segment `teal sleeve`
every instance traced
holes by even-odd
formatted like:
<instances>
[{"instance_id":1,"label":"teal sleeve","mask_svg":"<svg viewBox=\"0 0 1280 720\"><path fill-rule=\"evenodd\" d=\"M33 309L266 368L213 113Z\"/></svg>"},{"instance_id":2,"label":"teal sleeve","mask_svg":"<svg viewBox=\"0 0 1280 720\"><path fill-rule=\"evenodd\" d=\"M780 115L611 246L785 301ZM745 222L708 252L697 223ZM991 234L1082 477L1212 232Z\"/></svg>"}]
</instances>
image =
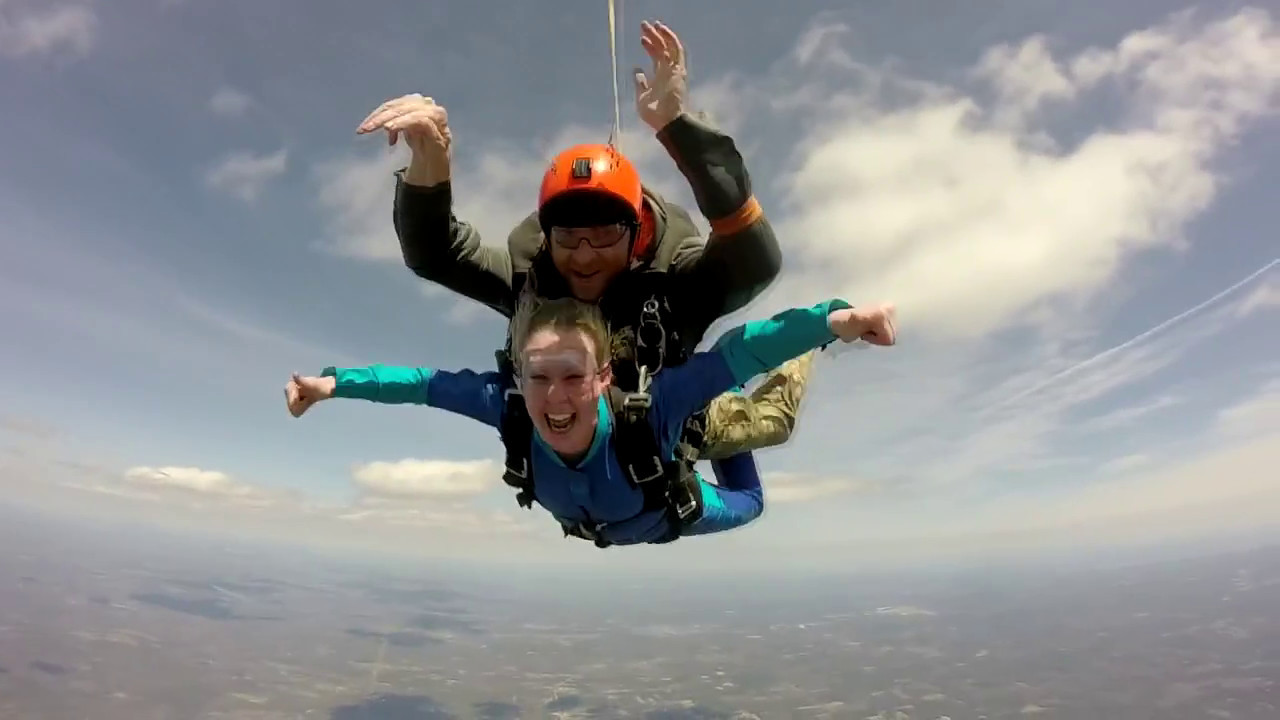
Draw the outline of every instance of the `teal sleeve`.
<instances>
[{"instance_id":1,"label":"teal sleeve","mask_svg":"<svg viewBox=\"0 0 1280 720\"><path fill-rule=\"evenodd\" d=\"M735 380L741 385L753 377L778 367L787 361L838 339L829 327L829 316L832 311L852 307L849 303L839 299L833 299L810 307L785 310L765 320L750 322L726 332L716 343L714 349L723 356Z\"/></svg>"},{"instance_id":2,"label":"teal sleeve","mask_svg":"<svg viewBox=\"0 0 1280 720\"><path fill-rule=\"evenodd\" d=\"M383 404L429 404L428 392L430 381L437 372L432 368L374 365L361 368L325 368L320 375L336 377L334 397L343 398L362 399Z\"/></svg>"}]
</instances>

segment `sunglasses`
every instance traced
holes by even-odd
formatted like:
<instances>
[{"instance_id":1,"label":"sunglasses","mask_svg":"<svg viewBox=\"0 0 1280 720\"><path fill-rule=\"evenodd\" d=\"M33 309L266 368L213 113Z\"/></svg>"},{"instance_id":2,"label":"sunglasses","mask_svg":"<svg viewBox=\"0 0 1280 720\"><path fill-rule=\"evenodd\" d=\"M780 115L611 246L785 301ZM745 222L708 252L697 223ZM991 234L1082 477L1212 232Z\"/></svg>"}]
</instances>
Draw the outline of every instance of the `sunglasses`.
<instances>
[{"instance_id":1,"label":"sunglasses","mask_svg":"<svg viewBox=\"0 0 1280 720\"><path fill-rule=\"evenodd\" d=\"M588 246L594 249L604 249L614 246L624 238L631 226L624 223L617 223L608 225L580 228L551 227L550 232L550 241L564 250L575 250L580 247L584 239Z\"/></svg>"}]
</instances>

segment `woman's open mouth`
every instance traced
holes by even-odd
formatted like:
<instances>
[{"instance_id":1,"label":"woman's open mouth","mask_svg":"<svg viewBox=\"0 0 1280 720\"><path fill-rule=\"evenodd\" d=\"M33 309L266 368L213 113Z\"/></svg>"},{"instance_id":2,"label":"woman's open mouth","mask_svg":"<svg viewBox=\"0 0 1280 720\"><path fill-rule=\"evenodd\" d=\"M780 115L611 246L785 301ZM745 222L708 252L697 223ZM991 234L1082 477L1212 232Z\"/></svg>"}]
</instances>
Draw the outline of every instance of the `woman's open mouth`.
<instances>
[{"instance_id":1,"label":"woman's open mouth","mask_svg":"<svg viewBox=\"0 0 1280 720\"><path fill-rule=\"evenodd\" d=\"M553 432L558 433L562 433L566 432L571 428L576 417L576 413L554 414L549 413L544 415L549 429Z\"/></svg>"}]
</instances>

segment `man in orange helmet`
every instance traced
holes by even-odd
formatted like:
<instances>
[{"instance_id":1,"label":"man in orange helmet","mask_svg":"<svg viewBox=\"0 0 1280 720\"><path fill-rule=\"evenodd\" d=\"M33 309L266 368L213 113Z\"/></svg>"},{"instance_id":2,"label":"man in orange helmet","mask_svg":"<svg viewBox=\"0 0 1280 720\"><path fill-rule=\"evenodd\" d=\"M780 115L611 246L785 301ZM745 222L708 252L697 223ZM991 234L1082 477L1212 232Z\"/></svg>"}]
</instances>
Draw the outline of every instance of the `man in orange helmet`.
<instances>
[{"instance_id":1,"label":"man in orange helmet","mask_svg":"<svg viewBox=\"0 0 1280 720\"><path fill-rule=\"evenodd\" d=\"M700 210L711 224L711 239L703 240L687 211L643 184L633 164L612 145L577 145L558 154L543 176L537 209L510 233L506 250L483 245L475 227L453 215L450 176L451 137L444 108L417 93L388 101L368 116L357 132L387 131L392 145L403 135L413 151L409 166L397 174L394 220L405 263L417 275L473 299L511 318L523 292L543 297L571 296L600 304L614 329L614 382L626 391L638 388L640 365L651 374L686 359L715 320L748 304L775 279L781 268L781 253L775 235L751 189L749 174L732 138L687 113L684 50L674 32L660 23L643 23L641 43L654 62L653 82L639 69L635 73L637 110L688 180ZM706 412L700 455L711 460L780 444L790 437L813 357L811 352L777 370L750 396L732 393L719 397Z\"/></svg>"}]
</instances>

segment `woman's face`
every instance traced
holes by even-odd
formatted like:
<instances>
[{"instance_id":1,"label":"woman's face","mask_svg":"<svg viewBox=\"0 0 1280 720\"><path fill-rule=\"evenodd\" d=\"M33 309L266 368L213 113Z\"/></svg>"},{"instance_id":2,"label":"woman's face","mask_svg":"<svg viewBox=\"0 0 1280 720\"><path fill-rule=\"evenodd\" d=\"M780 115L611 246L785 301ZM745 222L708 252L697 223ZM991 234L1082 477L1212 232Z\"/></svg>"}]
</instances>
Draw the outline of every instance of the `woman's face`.
<instances>
[{"instance_id":1,"label":"woman's face","mask_svg":"<svg viewBox=\"0 0 1280 720\"><path fill-rule=\"evenodd\" d=\"M591 445L598 422L598 400L606 390L611 380L608 367L597 367L594 343L580 330L564 331L547 328L531 334L523 349L521 369L521 390L534 427L543 440L560 455L573 459L585 454Z\"/></svg>"}]
</instances>

